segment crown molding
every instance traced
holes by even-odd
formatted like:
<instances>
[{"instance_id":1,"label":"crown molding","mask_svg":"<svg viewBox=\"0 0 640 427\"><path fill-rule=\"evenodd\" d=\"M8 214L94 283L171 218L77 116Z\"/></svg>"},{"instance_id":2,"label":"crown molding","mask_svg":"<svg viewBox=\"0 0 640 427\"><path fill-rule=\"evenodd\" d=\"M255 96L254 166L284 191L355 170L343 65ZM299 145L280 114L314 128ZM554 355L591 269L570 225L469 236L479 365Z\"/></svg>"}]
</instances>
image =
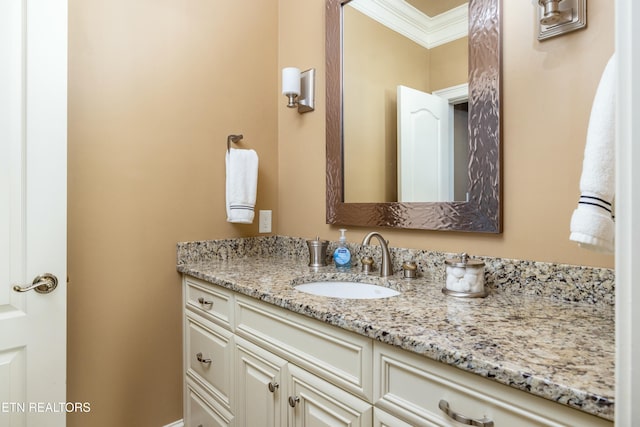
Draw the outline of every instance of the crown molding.
<instances>
[{"instance_id":1,"label":"crown molding","mask_svg":"<svg viewBox=\"0 0 640 427\"><path fill-rule=\"evenodd\" d=\"M428 49L441 45L468 35L468 2L434 17L429 17L403 0L352 0L349 5L392 30L397 32Z\"/></svg>"}]
</instances>

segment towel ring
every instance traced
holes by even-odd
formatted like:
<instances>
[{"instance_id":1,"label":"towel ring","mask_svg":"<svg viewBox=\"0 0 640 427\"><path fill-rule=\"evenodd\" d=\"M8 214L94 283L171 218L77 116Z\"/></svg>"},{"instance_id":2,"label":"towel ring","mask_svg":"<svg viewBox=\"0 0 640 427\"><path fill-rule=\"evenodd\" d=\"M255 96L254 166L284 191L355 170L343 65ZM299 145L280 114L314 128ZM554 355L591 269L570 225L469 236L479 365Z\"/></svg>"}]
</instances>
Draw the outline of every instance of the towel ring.
<instances>
[{"instance_id":1,"label":"towel ring","mask_svg":"<svg viewBox=\"0 0 640 427\"><path fill-rule=\"evenodd\" d=\"M227 150L229 153L230 149L230 144L233 143L237 143L244 138L242 134L234 135L233 133L232 135L228 135L227 140Z\"/></svg>"}]
</instances>

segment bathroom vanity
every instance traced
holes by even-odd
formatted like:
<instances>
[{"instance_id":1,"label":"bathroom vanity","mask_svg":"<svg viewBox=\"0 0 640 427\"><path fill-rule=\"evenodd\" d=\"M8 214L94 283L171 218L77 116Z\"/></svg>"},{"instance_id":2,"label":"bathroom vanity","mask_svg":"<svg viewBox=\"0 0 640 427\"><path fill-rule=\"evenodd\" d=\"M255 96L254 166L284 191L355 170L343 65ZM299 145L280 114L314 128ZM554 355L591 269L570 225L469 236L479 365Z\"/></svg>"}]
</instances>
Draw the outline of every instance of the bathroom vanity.
<instances>
[{"instance_id":1,"label":"bathroom vanity","mask_svg":"<svg viewBox=\"0 0 640 427\"><path fill-rule=\"evenodd\" d=\"M442 294L440 285L425 277L410 281L395 277L388 279L336 272L332 267L309 269L301 258L250 254L237 258L232 254L244 251L235 247L219 250L206 260L190 256L178 260L178 270L183 273L185 410L185 426L303 426L307 425L396 426L459 426L472 423L478 426L611 426L613 417L613 309L595 305L561 302L538 297L493 293L481 299L458 299ZM310 295L293 289L296 284L328 278L389 285L401 294L387 299L347 300Z\"/></svg>"}]
</instances>

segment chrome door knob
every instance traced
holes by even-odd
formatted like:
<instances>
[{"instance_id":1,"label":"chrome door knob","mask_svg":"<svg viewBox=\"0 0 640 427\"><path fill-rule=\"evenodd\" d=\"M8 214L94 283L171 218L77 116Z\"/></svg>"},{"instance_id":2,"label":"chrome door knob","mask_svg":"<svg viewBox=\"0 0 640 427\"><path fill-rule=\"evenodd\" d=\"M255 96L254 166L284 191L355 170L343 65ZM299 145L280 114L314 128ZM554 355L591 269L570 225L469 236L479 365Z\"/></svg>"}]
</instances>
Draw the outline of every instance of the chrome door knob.
<instances>
[{"instance_id":1,"label":"chrome door knob","mask_svg":"<svg viewBox=\"0 0 640 427\"><path fill-rule=\"evenodd\" d=\"M26 286L22 287L18 285L13 286L13 290L17 292L26 292L32 290L42 294L46 294L52 292L56 288L58 284L58 280L56 276L50 273L46 273L35 277L31 285Z\"/></svg>"}]
</instances>

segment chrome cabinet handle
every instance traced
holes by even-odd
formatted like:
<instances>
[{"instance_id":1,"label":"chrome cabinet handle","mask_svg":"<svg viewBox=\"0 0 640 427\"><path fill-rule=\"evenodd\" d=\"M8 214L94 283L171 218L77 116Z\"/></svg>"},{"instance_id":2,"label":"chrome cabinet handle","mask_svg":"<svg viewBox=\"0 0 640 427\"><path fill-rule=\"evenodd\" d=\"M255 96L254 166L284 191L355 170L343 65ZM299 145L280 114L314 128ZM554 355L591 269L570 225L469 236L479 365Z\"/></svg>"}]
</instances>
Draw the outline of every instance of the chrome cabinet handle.
<instances>
[{"instance_id":1,"label":"chrome cabinet handle","mask_svg":"<svg viewBox=\"0 0 640 427\"><path fill-rule=\"evenodd\" d=\"M46 294L52 292L56 288L58 284L58 280L56 276L50 273L46 273L36 277L33 281L32 284L24 287L17 285L13 286L13 290L17 292L26 292L32 290L42 294Z\"/></svg>"},{"instance_id":2,"label":"chrome cabinet handle","mask_svg":"<svg viewBox=\"0 0 640 427\"><path fill-rule=\"evenodd\" d=\"M300 399L298 396L289 396L288 398L288 402L291 407L294 408L295 408Z\"/></svg>"},{"instance_id":3,"label":"chrome cabinet handle","mask_svg":"<svg viewBox=\"0 0 640 427\"><path fill-rule=\"evenodd\" d=\"M204 308L208 310L212 308L213 304L213 301L207 300L203 297L199 297L197 300L200 305Z\"/></svg>"},{"instance_id":4,"label":"chrome cabinet handle","mask_svg":"<svg viewBox=\"0 0 640 427\"><path fill-rule=\"evenodd\" d=\"M441 410L448 416L454 420L463 424L468 425L479 427L494 427L494 422L486 418L484 418L479 420L466 417L462 415L451 410L448 402L444 400L440 400L439 405L439 409Z\"/></svg>"},{"instance_id":5,"label":"chrome cabinet handle","mask_svg":"<svg viewBox=\"0 0 640 427\"><path fill-rule=\"evenodd\" d=\"M269 382L268 387L269 391L273 393L279 388L279 383L275 382Z\"/></svg>"},{"instance_id":6,"label":"chrome cabinet handle","mask_svg":"<svg viewBox=\"0 0 640 427\"><path fill-rule=\"evenodd\" d=\"M203 356L201 352L200 352L196 354L196 358L198 362L205 364L211 364L211 359L207 358L203 358Z\"/></svg>"}]
</instances>

